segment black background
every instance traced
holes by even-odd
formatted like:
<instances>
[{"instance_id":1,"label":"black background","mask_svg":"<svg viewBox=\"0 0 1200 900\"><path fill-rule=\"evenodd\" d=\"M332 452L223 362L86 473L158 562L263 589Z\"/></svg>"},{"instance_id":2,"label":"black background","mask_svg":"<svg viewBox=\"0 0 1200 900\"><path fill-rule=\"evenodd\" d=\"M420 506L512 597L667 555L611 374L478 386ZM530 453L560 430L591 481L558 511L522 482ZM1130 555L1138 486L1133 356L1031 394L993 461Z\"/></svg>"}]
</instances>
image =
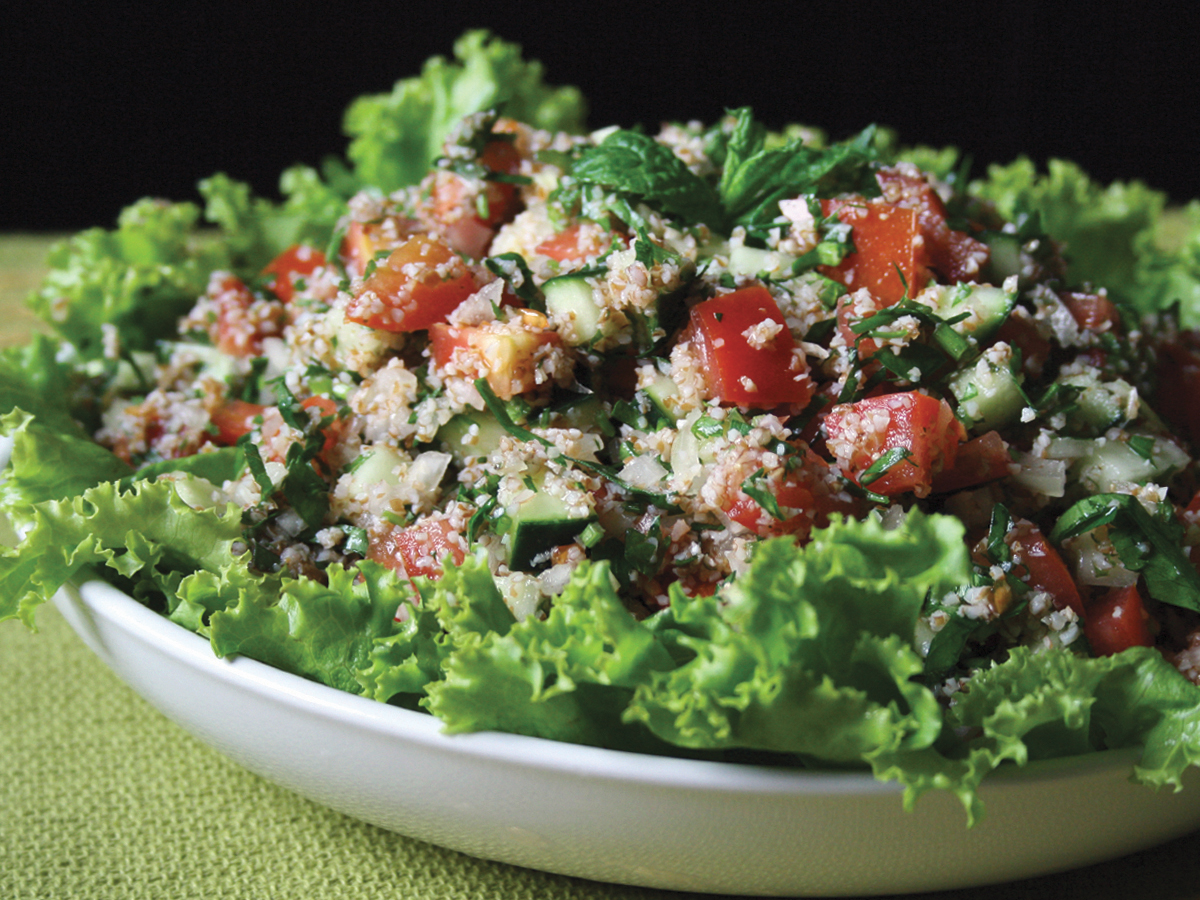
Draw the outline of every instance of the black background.
<instances>
[{"instance_id":1,"label":"black background","mask_svg":"<svg viewBox=\"0 0 1200 900\"><path fill-rule=\"evenodd\" d=\"M771 126L794 120L821 127L838 139L874 121L896 128L906 142L958 145L980 166L1024 153L1041 162L1055 156L1076 160L1100 180L1140 178L1179 201L1200 195L1196 150L1200 145L1200 122L1189 99L1200 76L1199 30L1177 15L1096 4L1073 9L1050 3L1034 15L1025 4L793 3L782 6L733 1L680 7L646 3L573 5L377 2L312 4L252 3L9 3L0 22L0 230L73 229L112 222L121 207L146 194L188 200L198 179L222 170L271 196L282 168L344 151L341 114L355 95L388 91L396 79L417 73L425 57L449 53L454 40L466 27L488 27L543 62L550 83L578 85L590 100L589 124L656 125L665 118L715 120L725 107L749 105Z\"/></svg>"}]
</instances>

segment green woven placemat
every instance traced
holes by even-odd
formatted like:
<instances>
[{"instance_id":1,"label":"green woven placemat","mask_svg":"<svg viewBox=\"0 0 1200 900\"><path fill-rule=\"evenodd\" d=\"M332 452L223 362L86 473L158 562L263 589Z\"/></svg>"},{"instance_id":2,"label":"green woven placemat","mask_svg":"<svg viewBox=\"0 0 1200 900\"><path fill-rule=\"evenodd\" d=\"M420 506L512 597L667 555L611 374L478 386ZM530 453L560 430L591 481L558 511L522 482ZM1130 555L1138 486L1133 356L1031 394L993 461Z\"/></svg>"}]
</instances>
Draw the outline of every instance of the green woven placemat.
<instances>
[{"instance_id":1,"label":"green woven placemat","mask_svg":"<svg viewBox=\"0 0 1200 900\"><path fill-rule=\"evenodd\" d=\"M183 732L141 700L77 640L57 611L48 607L38 611L39 633L31 634L15 621L0 626L0 900L220 900L275 898L358 900L460 898L623 900L679 897L683 895L572 879L479 860L378 829L312 803L247 772Z\"/></svg>"},{"instance_id":2,"label":"green woven placemat","mask_svg":"<svg viewBox=\"0 0 1200 900\"><path fill-rule=\"evenodd\" d=\"M183 732L134 694L77 640L55 608L38 611L39 633L31 634L15 621L0 626L0 900L224 900L270 898L333 900L500 898L507 900L673 900L686 895L572 879L475 859L381 830L311 803L244 770ZM1159 848L1081 871L1004 886L934 895L941 900L1006 900L1010 898L1194 898L1200 896L1200 833Z\"/></svg>"}]
</instances>

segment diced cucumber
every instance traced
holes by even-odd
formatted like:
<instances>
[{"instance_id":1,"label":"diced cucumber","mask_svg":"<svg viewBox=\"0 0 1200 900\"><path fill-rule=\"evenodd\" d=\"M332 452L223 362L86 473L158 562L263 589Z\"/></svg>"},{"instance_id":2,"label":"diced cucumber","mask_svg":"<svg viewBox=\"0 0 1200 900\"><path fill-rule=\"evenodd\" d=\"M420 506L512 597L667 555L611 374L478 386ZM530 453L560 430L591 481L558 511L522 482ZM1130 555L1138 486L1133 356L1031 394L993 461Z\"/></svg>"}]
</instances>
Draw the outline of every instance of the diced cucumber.
<instances>
[{"instance_id":1,"label":"diced cucumber","mask_svg":"<svg viewBox=\"0 0 1200 900\"><path fill-rule=\"evenodd\" d=\"M545 297L547 314L558 327L566 342L573 345L587 345L611 331L611 326L604 320L602 308L597 304L588 275L570 274L550 279L543 284L542 289Z\"/></svg>"},{"instance_id":2,"label":"diced cucumber","mask_svg":"<svg viewBox=\"0 0 1200 900\"><path fill-rule=\"evenodd\" d=\"M1060 383L1081 389L1068 418L1068 429L1075 434L1098 435L1110 428L1124 425L1136 418L1139 406L1132 386L1121 378L1102 382L1094 373L1086 372L1061 378Z\"/></svg>"},{"instance_id":3,"label":"diced cucumber","mask_svg":"<svg viewBox=\"0 0 1200 900\"><path fill-rule=\"evenodd\" d=\"M352 471L349 489L352 496L358 495L366 491L371 487L382 482L391 485L400 485L401 475L408 466L408 460L397 449L385 444L371 446L366 450Z\"/></svg>"},{"instance_id":4,"label":"diced cucumber","mask_svg":"<svg viewBox=\"0 0 1200 900\"><path fill-rule=\"evenodd\" d=\"M521 502L510 520L508 565L511 570L528 570L541 567L549 562L549 551L555 547L570 542L590 524L597 520L593 511L581 516L573 513L564 501L545 490L544 485L539 484L530 498Z\"/></svg>"},{"instance_id":5,"label":"diced cucumber","mask_svg":"<svg viewBox=\"0 0 1200 900\"><path fill-rule=\"evenodd\" d=\"M1166 439L1135 435L1127 441L1099 439L1093 442L1089 453L1078 461L1077 478L1088 489L1098 493L1114 492L1129 484L1145 484L1177 471L1187 464L1189 458L1178 446Z\"/></svg>"},{"instance_id":6,"label":"diced cucumber","mask_svg":"<svg viewBox=\"0 0 1200 900\"><path fill-rule=\"evenodd\" d=\"M506 433L503 427L489 412L470 409L456 415L439 428L436 436L458 465L464 465L479 458L487 456L499 446L501 437Z\"/></svg>"},{"instance_id":7,"label":"diced cucumber","mask_svg":"<svg viewBox=\"0 0 1200 900\"><path fill-rule=\"evenodd\" d=\"M988 338L1002 325L1014 308L1017 298L1016 281L1009 280L1003 288L988 284L961 283L957 285L944 287L936 292L937 304L935 310L942 318L951 319L966 313L966 317L951 327L960 334L973 337L978 342Z\"/></svg>"},{"instance_id":8,"label":"diced cucumber","mask_svg":"<svg viewBox=\"0 0 1200 900\"><path fill-rule=\"evenodd\" d=\"M778 278L789 273L796 257L781 252L745 246L744 244L736 244L731 248L729 258L729 271L738 276L756 277L762 275Z\"/></svg>"},{"instance_id":9,"label":"diced cucumber","mask_svg":"<svg viewBox=\"0 0 1200 900\"><path fill-rule=\"evenodd\" d=\"M675 422L678 418L675 407L680 392L679 388L671 378L660 370L654 381L642 389L646 396L658 411L670 422Z\"/></svg>"},{"instance_id":10,"label":"diced cucumber","mask_svg":"<svg viewBox=\"0 0 1200 900\"><path fill-rule=\"evenodd\" d=\"M948 386L958 401L957 412L959 418L971 431L984 432L999 428L1017 420L1027 403L1020 386L1021 377L1014 371L1012 351L1003 343L994 346L985 354L949 379Z\"/></svg>"}]
</instances>

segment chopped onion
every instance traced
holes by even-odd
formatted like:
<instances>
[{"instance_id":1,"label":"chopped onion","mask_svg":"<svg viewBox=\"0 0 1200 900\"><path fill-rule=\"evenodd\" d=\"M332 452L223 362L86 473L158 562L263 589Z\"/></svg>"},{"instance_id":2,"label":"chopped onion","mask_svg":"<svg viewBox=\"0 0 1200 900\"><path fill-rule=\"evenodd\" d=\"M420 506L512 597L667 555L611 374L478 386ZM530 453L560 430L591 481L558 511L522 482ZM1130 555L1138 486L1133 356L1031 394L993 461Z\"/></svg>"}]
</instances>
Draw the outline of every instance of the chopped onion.
<instances>
[{"instance_id":1,"label":"chopped onion","mask_svg":"<svg viewBox=\"0 0 1200 900\"><path fill-rule=\"evenodd\" d=\"M1016 483L1035 493L1050 497L1064 497L1067 468L1066 460L1059 459L1045 459L1022 452L1017 459L1018 468L1012 478Z\"/></svg>"}]
</instances>

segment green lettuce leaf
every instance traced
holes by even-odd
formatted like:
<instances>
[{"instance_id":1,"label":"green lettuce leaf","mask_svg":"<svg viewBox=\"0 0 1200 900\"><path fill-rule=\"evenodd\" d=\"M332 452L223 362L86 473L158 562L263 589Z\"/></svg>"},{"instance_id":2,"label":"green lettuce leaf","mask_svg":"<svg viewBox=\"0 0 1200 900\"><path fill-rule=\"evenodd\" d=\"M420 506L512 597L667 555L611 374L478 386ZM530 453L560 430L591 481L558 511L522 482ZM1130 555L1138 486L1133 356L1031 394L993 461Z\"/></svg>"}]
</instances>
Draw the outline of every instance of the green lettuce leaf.
<instances>
[{"instance_id":1,"label":"green lettuce leaf","mask_svg":"<svg viewBox=\"0 0 1200 900\"><path fill-rule=\"evenodd\" d=\"M328 246L341 214L346 213L345 198L329 185L311 167L295 166L285 171L280 180L280 189L285 198L281 205L253 195L250 186L219 173L201 181L197 187L205 202L205 217L222 229L224 246L229 254L229 266L243 276L254 276L276 256L293 245L303 243L323 251Z\"/></svg>"},{"instance_id":2,"label":"green lettuce leaf","mask_svg":"<svg viewBox=\"0 0 1200 900\"><path fill-rule=\"evenodd\" d=\"M700 600L673 593L669 620L659 631L677 631L674 642L694 655L689 661L640 685L625 718L644 723L663 740L689 747L739 747L797 754L836 764L862 763L874 753L929 745L940 733L942 716L935 697L914 679L924 667L912 644L917 618L927 592L944 593L966 578L968 566L960 523L913 512L901 527L888 531L877 520L839 522L814 534L814 541L802 548L785 539L764 542L756 551L750 568L719 597Z\"/></svg>"},{"instance_id":3,"label":"green lettuce leaf","mask_svg":"<svg viewBox=\"0 0 1200 900\"><path fill-rule=\"evenodd\" d=\"M410 596L408 586L394 572L367 560L353 570L331 565L326 571L327 585L314 580L253 575L241 560L232 571L196 573L181 582L179 593L190 604L210 611L207 631L216 654L223 656L241 654L351 693L363 692L359 673L370 666L370 654L376 640L392 634L396 608Z\"/></svg>"},{"instance_id":4,"label":"green lettuce leaf","mask_svg":"<svg viewBox=\"0 0 1200 900\"><path fill-rule=\"evenodd\" d=\"M645 749L653 743L638 729L621 728L621 716L636 686L651 672L671 666L673 661L648 628L639 623L620 602L606 564L581 565L544 620L530 617L503 630L477 627L459 635L454 650L445 658L443 678L428 685L426 707L446 723L447 732L502 730L555 739L625 749ZM487 574L482 562L476 560L467 567ZM448 594L439 587L436 602L445 602ZM488 605L494 608L499 595Z\"/></svg>"},{"instance_id":5,"label":"green lettuce leaf","mask_svg":"<svg viewBox=\"0 0 1200 900\"><path fill-rule=\"evenodd\" d=\"M42 420L18 408L0 417L0 439L11 443L8 464L0 474L0 511L8 514L14 525L26 525L33 512L32 506L45 500L64 500L77 496L100 482L115 480L131 474L132 468L105 448L95 443L78 428L64 430L44 424Z\"/></svg>"},{"instance_id":6,"label":"green lettuce leaf","mask_svg":"<svg viewBox=\"0 0 1200 900\"><path fill-rule=\"evenodd\" d=\"M18 408L36 412L40 423L63 432L82 434L82 428L72 417L69 405L74 388L74 378L70 367L58 359L58 342L44 335L35 334L26 346L0 349L0 415Z\"/></svg>"},{"instance_id":7,"label":"green lettuce leaf","mask_svg":"<svg viewBox=\"0 0 1200 900\"><path fill-rule=\"evenodd\" d=\"M200 210L193 204L143 199L121 211L116 230L89 229L53 246L48 257L49 271L41 286L29 297L30 308L73 345L80 358L91 359L103 356L105 326L115 327L125 350L150 349L156 340L174 336L177 321L204 291L210 272L230 263L223 245L199 231Z\"/></svg>"},{"instance_id":8,"label":"green lettuce leaf","mask_svg":"<svg viewBox=\"0 0 1200 900\"><path fill-rule=\"evenodd\" d=\"M391 93L359 97L345 115L344 130L351 139L347 152L359 185L376 187L386 193L419 182L442 151L442 144L449 131L463 116L496 107L503 114L546 130L581 131L587 114L583 95L574 87L553 87L544 83L541 63L523 60L520 46L493 37L485 30L467 31L454 45L454 62L438 55L426 61L420 76L397 81Z\"/></svg>"},{"instance_id":9,"label":"green lettuce leaf","mask_svg":"<svg viewBox=\"0 0 1200 900\"><path fill-rule=\"evenodd\" d=\"M446 658L458 644L489 633L505 636L515 622L484 561L469 556L459 565L448 564L441 579L434 581L427 578L415 579L419 594L400 616L392 634L378 639L371 654L372 664L360 673L360 682L366 694L384 702L401 694L416 695L424 693L427 685L441 677Z\"/></svg>"},{"instance_id":10,"label":"green lettuce leaf","mask_svg":"<svg viewBox=\"0 0 1200 900\"><path fill-rule=\"evenodd\" d=\"M1170 785L1179 790L1183 770L1200 762L1200 704L1197 689L1153 648L1134 647L1114 656L1095 658L1076 656L1064 650L1036 653L1027 648L1014 648L1007 660L977 674L947 713L947 735L957 730L974 736L964 744L953 741L907 753L883 754L872 760L877 777L898 779L906 785L905 804L910 807L923 792L937 788L953 790L963 802L973 823L983 811L975 791L985 775L1006 759L1022 766L1030 760L1064 757L1100 750L1143 747L1142 757L1133 774L1136 779L1155 788Z\"/></svg>"},{"instance_id":11,"label":"green lettuce leaf","mask_svg":"<svg viewBox=\"0 0 1200 900\"><path fill-rule=\"evenodd\" d=\"M1180 302L1182 320L1191 327L1200 324L1200 203L1194 202L1183 210L1166 210L1167 196L1137 180L1100 185L1075 164L1061 160L1050 160L1044 173L1023 156L1008 165L990 165L986 178L971 183L970 192L994 203L1002 216L1015 220L1032 212L1039 213L1043 230L1062 245L1072 283L1104 287L1142 313L1165 309Z\"/></svg>"},{"instance_id":12,"label":"green lettuce leaf","mask_svg":"<svg viewBox=\"0 0 1200 900\"><path fill-rule=\"evenodd\" d=\"M150 592L172 591L178 583L178 572L219 571L234 557L233 544L241 538L241 510L231 504L217 508L198 510L186 505L172 481L160 480L153 483L138 481L130 491L120 491L114 482L104 482L74 497L32 505L29 522L17 547L0 547L0 621L17 616L33 628L35 609L86 566L104 565L125 579L136 579L140 589Z\"/></svg>"}]
</instances>

